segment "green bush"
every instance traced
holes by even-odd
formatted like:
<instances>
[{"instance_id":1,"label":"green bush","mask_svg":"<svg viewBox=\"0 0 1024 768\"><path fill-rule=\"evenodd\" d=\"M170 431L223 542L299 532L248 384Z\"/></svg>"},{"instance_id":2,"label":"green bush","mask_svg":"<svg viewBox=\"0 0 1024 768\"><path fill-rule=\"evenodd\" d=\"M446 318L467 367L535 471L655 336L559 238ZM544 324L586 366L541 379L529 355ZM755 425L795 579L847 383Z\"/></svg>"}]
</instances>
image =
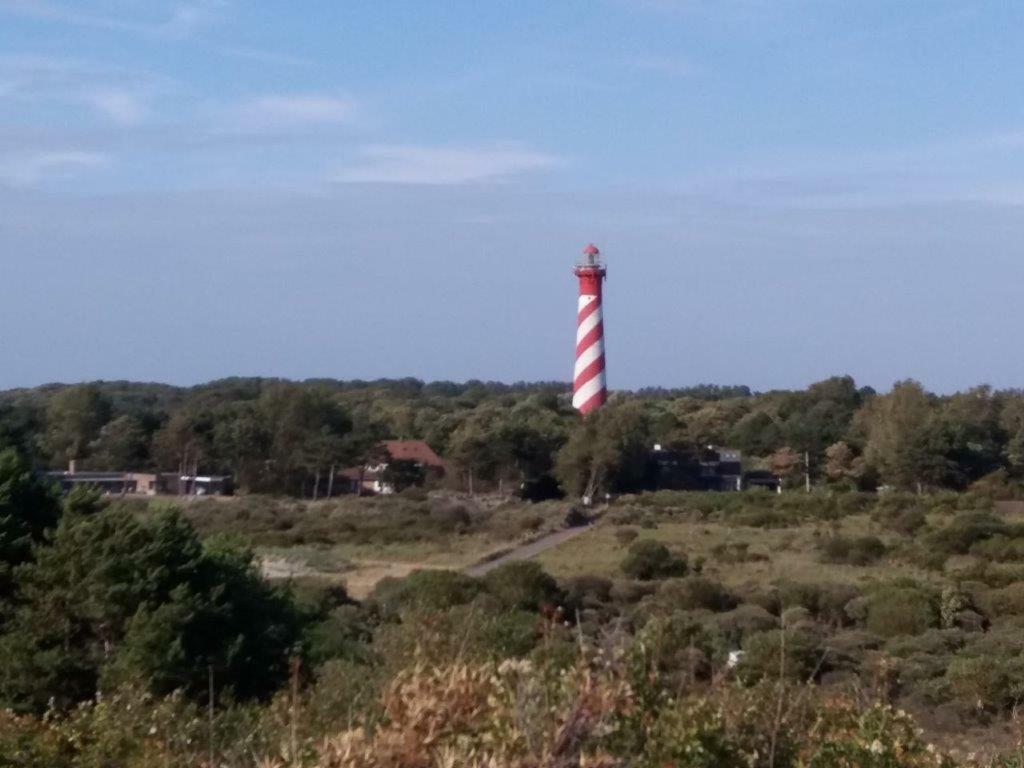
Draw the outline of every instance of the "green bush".
<instances>
[{"instance_id":1,"label":"green bush","mask_svg":"<svg viewBox=\"0 0 1024 768\"><path fill-rule=\"evenodd\" d=\"M853 585L841 583L837 584L804 582L780 581L774 587L774 612L781 613L783 609L799 606L805 608L818 620L838 626L847 625L851 619L846 610L848 603L859 595L859 590Z\"/></svg>"},{"instance_id":2,"label":"green bush","mask_svg":"<svg viewBox=\"0 0 1024 768\"><path fill-rule=\"evenodd\" d=\"M999 710L1008 708L1018 702L1024 693L1024 665L1020 660L986 656L978 657L959 655L950 662L946 672L946 678L954 695L980 709L986 708Z\"/></svg>"},{"instance_id":3,"label":"green bush","mask_svg":"<svg viewBox=\"0 0 1024 768\"><path fill-rule=\"evenodd\" d=\"M861 566L870 564L881 558L886 552L886 548L880 539L874 536L865 536L853 538L847 538L837 535L828 536L820 545L821 559L824 563L845 564Z\"/></svg>"},{"instance_id":4,"label":"green bush","mask_svg":"<svg viewBox=\"0 0 1024 768\"><path fill-rule=\"evenodd\" d=\"M885 638L903 635L917 635L939 624L938 610L934 595L917 587L911 586L890 585L878 589L867 596L865 623L867 630Z\"/></svg>"},{"instance_id":5,"label":"green bush","mask_svg":"<svg viewBox=\"0 0 1024 768\"><path fill-rule=\"evenodd\" d=\"M651 540L642 540L634 543L630 548L626 557L623 561L621 567L624 574L632 578L644 581L662 578L685 575L687 571L687 563L684 557L673 554L664 544Z\"/></svg>"},{"instance_id":6,"label":"green bush","mask_svg":"<svg viewBox=\"0 0 1024 768\"><path fill-rule=\"evenodd\" d=\"M1008 529L1004 522L986 512L970 512L958 515L946 525L930 535L929 540L930 547L947 555L967 553L976 543L1000 534L1006 534Z\"/></svg>"},{"instance_id":7,"label":"green bush","mask_svg":"<svg viewBox=\"0 0 1024 768\"><path fill-rule=\"evenodd\" d=\"M803 629L757 631L743 639L742 648L744 654L738 666L737 671L741 679L750 683L766 678L773 679L781 678L802 681L823 670L827 656L821 647L820 638L817 633Z\"/></svg>"},{"instance_id":8,"label":"green bush","mask_svg":"<svg viewBox=\"0 0 1024 768\"><path fill-rule=\"evenodd\" d=\"M916 507L899 512L896 516L882 520L882 525L888 529L905 536L912 536L927 525L927 516L924 510Z\"/></svg>"},{"instance_id":9,"label":"green bush","mask_svg":"<svg viewBox=\"0 0 1024 768\"><path fill-rule=\"evenodd\" d=\"M612 601L613 582L606 577L584 575L568 579L561 585L564 591L567 607L578 609L603 607Z\"/></svg>"},{"instance_id":10,"label":"green bush","mask_svg":"<svg viewBox=\"0 0 1024 768\"><path fill-rule=\"evenodd\" d=\"M483 591L483 585L479 580L455 571L435 569L416 570L402 579L391 577L381 580L370 595L369 602L385 615L395 615L406 610L440 610L468 603Z\"/></svg>"},{"instance_id":11,"label":"green bush","mask_svg":"<svg viewBox=\"0 0 1024 768\"><path fill-rule=\"evenodd\" d=\"M726 643L735 648L746 636L772 629L778 626L778 619L760 606L749 604L743 604L732 610L716 615L713 619L713 625L717 632L721 634Z\"/></svg>"},{"instance_id":12,"label":"green bush","mask_svg":"<svg viewBox=\"0 0 1024 768\"><path fill-rule=\"evenodd\" d=\"M308 628L303 641L306 657L315 667L331 660L339 659L365 663L371 657L372 626L368 616L356 605L342 605L335 608L325 617Z\"/></svg>"},{"instance_id":13,"label":"green bush","mask_svg":"<svg viewBox=\"0 0 1024 768\"><path fill-rule=\"evenodd\" d=\"M505 608L535 611L543 604L556 605L562 601L562 595L555 580L537 563L532 561L518 561L505 564L487 573L483 578L484 588L499 600Z\"/></svg>"},{"instance_id":14,"label":"green bush","mask_svg":"<svg viewBox=\"0 0 1024 768\"><path fill-rule=\"evenodd\" d=\"M671 609L685 611L703 609L718 612L732 610L738 603L737 598L720 583L702 576L691 576L681 579L674 579L663 581L655 598L660 603Z\"/></svg>"},{"instance_id":15,"label":"green bush","mask_svg":"<svg viewBox=\"0 0 1024 768\"><path fill-rule=\"evenodd\" d=\"M976 557L997 562L1011 562L1024 561L1024 537L1010 537L1002 534L998 534L987 539L974 543L970 548L970 553Z\"/></svg>"},{"instance_id":16,"label":"green bush","mask_svg":"<svg viewBox=\"0 0 1024 768\"><path fill-rule=\"evenodd\" d=\"M891 519L904 512L918 507L921 502L920 497L909 493L893 491L879 493L876 498L876 502L872 511L872 517L879 520Z\"/></svg>"},{"instance_id":17,"label":"green bush","mask_svg":"<svg viewBox=\"0 0 1024 768\"><path fill-rule=\"evenodd\" d=\"M1024 614L1024 582L1015 582L1001 588L979 592L976 597L977 603L985 615L993 619L1009 615L1019 615Z\"/></svg>"}]
</instances>

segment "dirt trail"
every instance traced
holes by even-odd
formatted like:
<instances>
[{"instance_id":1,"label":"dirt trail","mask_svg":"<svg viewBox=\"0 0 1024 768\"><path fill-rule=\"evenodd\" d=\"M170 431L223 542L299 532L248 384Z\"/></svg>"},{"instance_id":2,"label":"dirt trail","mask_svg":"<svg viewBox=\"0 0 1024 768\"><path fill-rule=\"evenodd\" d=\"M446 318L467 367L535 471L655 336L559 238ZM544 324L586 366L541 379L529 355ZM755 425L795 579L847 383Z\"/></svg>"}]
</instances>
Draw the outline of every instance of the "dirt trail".
<instances>
[{"instance_id":1,"label":"dirt trail","mask_svg":"<svg viewBox=\"0 0 1024 768\"><path fill-rule=\"evenodd\" d=\"M578 526L557 531L514 549L495 559L473 565L465 569L465 573L472 576L480 576L507 563L531 558L540 553L557 546L576 537L589 530L591 526Z\"/></svg>"},{"instance_id":2,"label":"dirt trail","mask_svg":"<svg viewBox=\"0 0 1024 768\"><path fill-rule=\"evenodd\" d=\"M277 556L264 556L261 565L264 575L271 579L286 579L300 577L319 577L344 583L349 594L358 600L366 597L380 580L389 577L401 578L418 569L439 568L460 568L453 565L443 565L420 562L389 561L369 559L356 559L348 562L349 568L341 572L331 573L323 572L304 563ZM461 569L468 575L481 576L507 563L527 559L572 539L589 530L591 526L579 526L555 531L528 543L518 546L491 560L478 561Z\"/></svg>"}]
</instances>

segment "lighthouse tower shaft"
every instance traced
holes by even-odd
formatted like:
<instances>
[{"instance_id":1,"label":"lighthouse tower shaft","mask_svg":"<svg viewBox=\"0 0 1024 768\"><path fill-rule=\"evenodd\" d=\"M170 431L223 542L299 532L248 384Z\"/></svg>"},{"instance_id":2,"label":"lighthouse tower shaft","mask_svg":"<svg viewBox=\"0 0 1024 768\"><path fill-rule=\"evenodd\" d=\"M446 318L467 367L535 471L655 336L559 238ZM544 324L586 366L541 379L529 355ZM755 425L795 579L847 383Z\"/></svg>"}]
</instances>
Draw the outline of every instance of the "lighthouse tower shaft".
<instances>
[{"instance_id":1,"label":"lighthouse tower shaft","mask_svg":"<svg viewBox=\"0 0 1024 768\"><path fill-rule=\"evenodd\" d=\"M600 253L595 246L589 245L584 250L584 260L574 268L574 273L579 281L579 290L575 363L573 389L573 406L582 413L586 414L601 406L607 399L607 391L603 332L602 285L607 272L599 258Z\"/></svg>"}]
</instances>

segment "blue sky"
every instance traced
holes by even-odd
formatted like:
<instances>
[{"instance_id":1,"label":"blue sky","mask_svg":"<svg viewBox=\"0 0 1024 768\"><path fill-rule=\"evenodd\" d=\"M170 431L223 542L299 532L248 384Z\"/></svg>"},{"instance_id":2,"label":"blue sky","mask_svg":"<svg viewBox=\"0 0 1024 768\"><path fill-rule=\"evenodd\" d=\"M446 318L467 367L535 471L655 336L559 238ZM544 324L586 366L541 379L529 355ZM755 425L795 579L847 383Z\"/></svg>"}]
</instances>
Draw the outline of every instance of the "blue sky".
<instances>
[{"instance_id":1,"label":"blue sky","mask_svg":"<svg viewBox=\"0 0 1024 768\"><path fill-rule=\"evenodd\" d=\"M571 264L586 241L599 243L609 262L606 311L609 381L613 388L709 382L792 388L842 372L881 389L906 376L945 392L984 382L1005 388L1024 385L1017 329L1024 326L1024 101L1023 4L993 0L559 0L404 2L384 0L0 0L0 387L115 377L190 383L231 375L533 380L571 377L575 300Z\"/></svg>"}]
</instances>

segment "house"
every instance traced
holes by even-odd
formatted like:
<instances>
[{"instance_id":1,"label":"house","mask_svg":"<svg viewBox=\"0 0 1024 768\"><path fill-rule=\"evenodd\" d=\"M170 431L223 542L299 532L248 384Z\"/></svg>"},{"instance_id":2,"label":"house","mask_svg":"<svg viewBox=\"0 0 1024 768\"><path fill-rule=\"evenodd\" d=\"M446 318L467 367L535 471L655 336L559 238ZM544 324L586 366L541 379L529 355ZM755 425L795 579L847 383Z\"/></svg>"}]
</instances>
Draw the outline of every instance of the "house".
<instances>
[{"instance_id":1,"label":"house","mask_svg":"<svg viewBox=\"0 0 1024 768\"><path fill-rule=\"evenodd\" d=\"M677 449L667 449L656 443L649 455L647 488L655 490L740 491L748 488L759 487L777 490L779 486L779 479L767 472L758 471L742 472L742 455L739 450L711 445L703 446L695 452Z\"/></svg>"},{"instance_id":2,"label":"house","mask_svg":"<svg viewBox=\"0 0 1024 768\"><path fill-rule=\"evenodd\" d=\"M410 486L421 485L428 479L438 479L444 476L446 469L444 462L424 440L387 440L379 443L365 464L345 469L339 473L340 483L336 482L337 491L361 494L391 494Z\"/></svg>"}]
</instances>

